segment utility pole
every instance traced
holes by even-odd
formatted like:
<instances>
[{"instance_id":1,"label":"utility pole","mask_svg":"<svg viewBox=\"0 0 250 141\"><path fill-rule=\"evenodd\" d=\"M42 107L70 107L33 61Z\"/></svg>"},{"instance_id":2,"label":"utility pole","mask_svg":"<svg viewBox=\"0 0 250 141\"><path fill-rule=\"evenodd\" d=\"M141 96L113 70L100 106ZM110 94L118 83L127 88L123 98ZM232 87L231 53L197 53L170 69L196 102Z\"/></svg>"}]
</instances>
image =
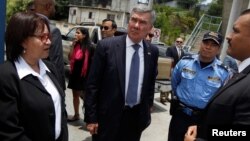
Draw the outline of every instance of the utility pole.
<instances>
[{"instance_id":1,"label":"utility pole","mask_svg":"<svg viewBox=\"0 0 250 141\"><path fill-rule=\"evenodd\" d=\"M231 9L230 16L229 18L227 27L225 36L227 36L232 30L233 24L237 18L240 14L240 12L243 2L243 0L233 0L232 6ZM220 60L222 60L223 61L227 54L226 52L227 50L228 45L227 41L224 41L223 43L223 47L221 51Z\"/></svg>"},{"instance_id":2,"label":"utility pole","mask_svg":"<svg viewBox=\"0 0 250 141\"><path fill-rule=\"evenodd\" d=\"M3 0L2 3L1 5L0 3L0 19L3 19L1 20L0 21L0 63L3 63L4 61L4 45L5 47L4 39L5 29L5 25L6 9L6 0Z\"/></svg>"}]
</instances>

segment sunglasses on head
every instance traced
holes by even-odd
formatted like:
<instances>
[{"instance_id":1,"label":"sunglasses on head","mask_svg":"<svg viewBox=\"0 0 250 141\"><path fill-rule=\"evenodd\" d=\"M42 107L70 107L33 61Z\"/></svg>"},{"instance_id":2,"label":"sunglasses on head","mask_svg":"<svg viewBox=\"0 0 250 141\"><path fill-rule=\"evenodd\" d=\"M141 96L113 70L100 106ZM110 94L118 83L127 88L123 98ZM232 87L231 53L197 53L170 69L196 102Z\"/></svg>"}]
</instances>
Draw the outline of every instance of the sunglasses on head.
<instances>
[{"instance_id":1,"label":"sunglasses on head","mask_svg":"<svg viewBox=\"0 0 250 141\"><path fill-rule=\"evenodd\" d=\"M102 29L107 30L110 28L107 26L100 26L101 31Z\"/></svg>"},{"instance_id":2,"label":"sunglasses on head","mask_svg":"<svg viewBox=\"0 0 250 141\"><path fill-rule=\"evenodd\" d=\"M176 41L176 43L184 43L181 41Z\"/></svg>"},{"instance_id":3,"label":"sunglasses on head","mask_svg":"<svg viewBox=\"0 0 250 141\"><path fill-rule=\"evenodd\" d=\"M147 35L151 38L154 37L154 34L150 33Z\"/></svg>"}]
</instances>

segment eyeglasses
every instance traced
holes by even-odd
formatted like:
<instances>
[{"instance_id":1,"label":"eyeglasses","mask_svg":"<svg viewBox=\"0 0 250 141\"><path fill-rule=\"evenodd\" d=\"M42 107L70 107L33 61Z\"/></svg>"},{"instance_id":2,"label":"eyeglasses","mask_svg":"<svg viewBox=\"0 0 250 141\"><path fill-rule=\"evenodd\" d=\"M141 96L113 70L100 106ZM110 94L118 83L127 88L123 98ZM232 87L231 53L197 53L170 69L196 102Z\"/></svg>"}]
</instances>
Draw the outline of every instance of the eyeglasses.
<instances>
[{"instance_id":1,"label":"eyeglasses","mask_svg":"<svg viewBox=\"0 0 250 141\"><path fill-rule=\"evenodd\" d=\"M176 41L176 43L184 43L181 41Z\"/></svg>"},{"instance_id":2,"label":"eyeglasses","mask_svg":"<svg viewBox=\"0 0 250 141\"><path fill-rule=\"evenodd\" d=\"M42 33L39 35L31 35L38 38L43 42L46 42L49 38L51 41L51 37L52 37L50 33Z\"/></svg>"},{"instance_id":3,"label":"eyeglasses","mask_svg":"<svg viewBox=\"0 0 250 141\"><path fill-rule=\"evenodd\" d=\"M102 29L107 30L110 28L107 26L100 26L101 31Z\"/></svg>"},{"instance_id":4,"label":"eyeglasses","mask_svg":"<svg viewBox=\"0 0 250 141\"><path fill-rule=\"evenodd\" d=\"M150 33L146 36L149 36L150 38L154 37L154 34Z\"/></svg>"}]
</instances>

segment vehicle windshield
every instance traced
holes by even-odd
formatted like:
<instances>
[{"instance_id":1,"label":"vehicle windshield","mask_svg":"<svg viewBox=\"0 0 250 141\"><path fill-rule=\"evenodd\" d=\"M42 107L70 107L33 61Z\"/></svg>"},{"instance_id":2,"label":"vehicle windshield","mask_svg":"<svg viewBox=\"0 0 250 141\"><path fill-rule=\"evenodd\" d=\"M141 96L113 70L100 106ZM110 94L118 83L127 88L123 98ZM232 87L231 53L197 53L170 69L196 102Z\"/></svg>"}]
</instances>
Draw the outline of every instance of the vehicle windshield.
<instances>
[{"instance_id":1,"label":"vehicle windshield","mask_svg":"<svg viewBox=\"0 0 250 141\"><path fill-rule=\"evenodd\" d=\"M75 37L75 34L77 27L75 27L71 29L66 36L67 38L67 40L73 41ZM91 32L92 34L93 28L85 27L86 28L89 30L89 35L92 35Z\"/></svg>"}]
</instances>

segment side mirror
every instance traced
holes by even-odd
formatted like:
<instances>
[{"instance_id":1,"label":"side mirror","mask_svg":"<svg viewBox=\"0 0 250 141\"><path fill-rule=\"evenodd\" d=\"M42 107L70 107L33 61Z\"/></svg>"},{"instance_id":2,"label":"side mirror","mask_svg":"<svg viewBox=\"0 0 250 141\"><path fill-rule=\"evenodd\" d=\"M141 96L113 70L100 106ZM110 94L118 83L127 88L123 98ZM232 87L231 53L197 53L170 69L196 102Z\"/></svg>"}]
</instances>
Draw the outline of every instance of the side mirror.
<instances>
[{"instance_id":1,"label":"side mirror","mask_svg":"<svg viewBox=\"0 0 250 141\"><path fill-rule=\"evenodd\" d=\"M63 35L61 35L63 40L67 40L68 39L67 36Z\"/></svg>"}]
</instances>

